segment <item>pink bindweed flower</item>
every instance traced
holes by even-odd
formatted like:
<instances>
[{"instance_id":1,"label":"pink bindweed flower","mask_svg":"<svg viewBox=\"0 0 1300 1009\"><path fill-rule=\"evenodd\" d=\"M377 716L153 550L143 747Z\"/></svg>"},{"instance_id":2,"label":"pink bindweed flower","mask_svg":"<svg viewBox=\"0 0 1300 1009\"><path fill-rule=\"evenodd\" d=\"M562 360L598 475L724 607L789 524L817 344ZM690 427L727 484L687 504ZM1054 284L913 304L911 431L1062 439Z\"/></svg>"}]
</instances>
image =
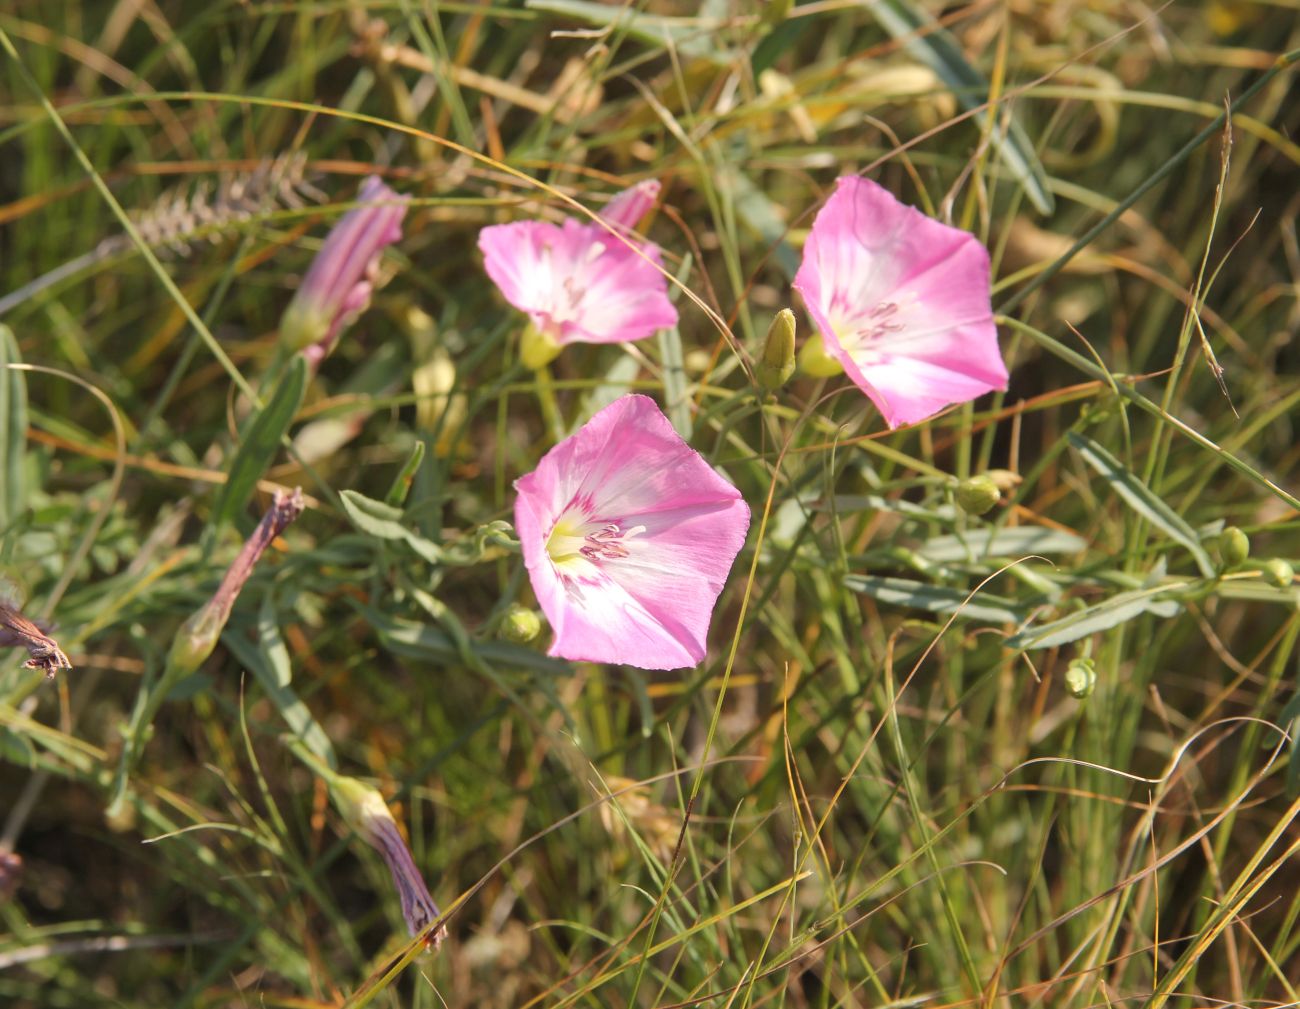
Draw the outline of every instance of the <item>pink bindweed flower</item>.
<instances>
[{"instance_id":1,"label":"pink bindweed flower","mask_svg":"<svg viewBox=\"0 0 1300 1009\"><path fill-rule=\"evenodd\" d=\"M891 428L923 420L951 404L965 402L991 390L1006 390L1008 373L1000 354L991 306L989 253L972 234L943 224L898 201L876 183L853 176L838 179L835 191L814 221L794 283L821 333L824 349L874 402Z\"/></svg>"},{"instance_id":2,"label":"pink bindweed flower","mask_svg":"<svg viewBox=\"0 0 1300 1009\"><path fill-rule=\"evenodd\" d=\"M313 364L318 364L331 350L343 328L351 323L369 304L379 260L384 248L401 239L401 224L407 209L407 199L386 186L378 176L369 176L362 184L358 197L359 205L345 214L330 231L282 318L280 330L282 340L291 350L304 350Z\"/></svg>"},{"instance_id":3,"label":"pink bindweed flower","mask_svg":"<svg viewBox=\"0 0 1300 1009\"><path fill-rule=\"evenodd\" d=\"M531 473L517 480L516 525L534 592L555 633L549 654L569 659L626 664L648 669L672 669L695 665L704 658L710 617L732 564L745 540L750 514L740 492L679 437L653 400L643 395L626 395L596 414L579 431L550 450Z\"/></svg>"},{"instance_id":4,"label":"pink bindweed flower","mask_svg":"<svg viewBox=\"0 0 1300 1009\"><path fill-rule=\"evenodd\" d=\"M568 218L559 225L542 221L523 221L483 228L478 240L488 274L510 304L528 314L533 325L523 344L524 364L537 369L555 357L563 345L574 342L609 343L636 341L677 323L677 313L667 296L667 281L656 267L662 262L657 246L639 239L621 240L600 224ZM647 181L613 197L603 216L615 229L630 236L632 228L654 202L659 183Z\"/></svg>"}]
</instances>

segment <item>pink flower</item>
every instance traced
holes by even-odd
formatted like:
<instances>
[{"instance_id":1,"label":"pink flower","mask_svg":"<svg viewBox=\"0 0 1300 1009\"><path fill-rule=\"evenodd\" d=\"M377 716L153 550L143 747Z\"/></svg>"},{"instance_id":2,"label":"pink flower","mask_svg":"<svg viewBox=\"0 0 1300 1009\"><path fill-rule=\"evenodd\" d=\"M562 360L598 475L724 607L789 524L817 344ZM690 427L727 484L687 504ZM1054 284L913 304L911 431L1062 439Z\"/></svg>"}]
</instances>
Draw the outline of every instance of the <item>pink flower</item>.
<instances>
[{"instance_id":1,"label":"pink flower","mask_svg":"<svg viewBox=\"0 0 1300 1009\"><path fill-rule=\"evenodd\" d=\"M661 261L659 249L649 242L633 241L634 248L594 222L583 223L569 217L559 225L541 221L525 221L486 227L480 233L478 243L484 255L486 271L509 303L529 315L535 331L524 345L524 364L537 369L555 357L563 345L574 342L611 343L636 341L677 323L677 313L667 296L667 281L657 268ZM604 216L617 230L628 232L652 204L659 183L644 183L615 196Z\"/></svg>"},{"instance_id":2,"label":"pink flower","mask_svg":"<svg viewBox=\"0 0 1300 1009\"><path fill-rule=\"evenodd\" d=\"M318 363L332 348L343 328L354 320L369 304L376 270L383 248L401 239L401 223L406 212L407 199L386 186L378 176L369 176L363 183L358 195L359 206L345 214L333 227L298 288L281 321L281 338L292 350L307 350L314 363Z\"/></svg>"},{"instance_id":3,"label":"pink flower","mask_svg":"<svg viewBox=\"0 0 1300 1009\"><path fill-rule=\"evenodd\" d=\"M715 471L679 437L652 399L628 394L596 414L584 427L547 453L533 472L517 480L516 525L534 592L556 635L549 654L573 660L622 663L648 669L672 669L695 665L704 658L710 617L733 561L745 540L750 513L737 488Z\"/></svg>"},{"instance_id":4,"label":"pink flower","mask_svg":"<svg viewBox=\"0 0 1300 1009\"><path fill-rule=\"evenodd\" d=\"M951 404L965 402L991 390L1006 390L1008 375L999 351L991 307L989 256L974 235L943 224L898 201L876 183L852 176L838 179L835 191L815 219L794 284L820 331L826 351L879 408L890 428L923 420Z\"/></svg>"}]
</instances>

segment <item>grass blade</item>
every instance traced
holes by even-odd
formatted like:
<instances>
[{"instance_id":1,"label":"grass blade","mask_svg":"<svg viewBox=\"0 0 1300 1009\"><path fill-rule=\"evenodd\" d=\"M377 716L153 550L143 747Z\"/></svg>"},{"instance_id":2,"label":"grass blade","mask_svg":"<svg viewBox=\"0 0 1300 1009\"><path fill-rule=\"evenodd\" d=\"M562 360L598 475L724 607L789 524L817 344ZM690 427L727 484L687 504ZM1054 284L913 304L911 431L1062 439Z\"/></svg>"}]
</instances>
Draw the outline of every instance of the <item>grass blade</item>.
<instances>
[{"instance_id":1,"label":"grass blade","mask_svg":"<svg viewBox=\"0 0 1300 1009\"><path fill-rule=\"evenodd\" d=\"M857 575L847 575L844 580L844 585L852 591L866 594L882 602L896 606L920 609L943 615L957 613L961 617L993 623L1021 623L1029 613L1009 600L983 593L968 602L969 591L936 586L903 578Z\"/></svg>"},{"instance_id":2,"label":"grass blade","mask_svg":"<svg viewBox=\"0 0 1300 1009\"><path fill-rule=\"evenodd\" d=\"M1208 578L1215 576L1215 567L1192 527L1166 503L1156 495L1117 459L1094 441L1072 430L1067 435L1069 442L1089 466L1097 472L1131 508L1152 525L1160 529L1170 538L1184 546L1192 555L1202 575Z\"/></svg>"}]
</instances>

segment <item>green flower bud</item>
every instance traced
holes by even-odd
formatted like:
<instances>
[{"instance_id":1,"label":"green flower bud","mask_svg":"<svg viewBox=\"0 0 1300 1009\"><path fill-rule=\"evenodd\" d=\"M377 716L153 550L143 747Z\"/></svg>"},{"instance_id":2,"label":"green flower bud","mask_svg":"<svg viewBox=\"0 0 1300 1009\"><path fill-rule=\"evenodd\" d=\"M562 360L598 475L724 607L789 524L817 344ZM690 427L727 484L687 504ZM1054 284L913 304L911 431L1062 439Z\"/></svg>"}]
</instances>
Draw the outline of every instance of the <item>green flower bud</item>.
<instances>
[{"instance_id":1,"label":"green flower bud","mask_svg":"<svg viewBox=\"0 0 1300 1009\"><path fill-rule=\"evenodd\" d=\"M1240 565L1248 559L1250 552L1250 542L1248 536L1240 529L1234 526L1224 529L1218 540L1218 552L1223 562L1226 567L1235 567Z\"/></svg>"},{"instance_id":2,"label":"green flower bud","mask_svg":"<svg viewBox=\"0 0 1300 1009\"><path fill-rule=\"evenodd\" d=\"M814 333L805 343L798 356L799 367L805 373L814 377L829 377L843 373L842 365L826 351L823 339L819 333Z\"/></svg>"},{"instance_id":3,"label":"green flower bud","mask_svg":"<svg viewBox=\"0 0 1300 1009\"><path fill-rule=\"evenodd\" d=\"M1281 588L1290 587L1294 578L1294 569L1290 563L1280 558L1274 558L1262 562L1260 566L1261 571L1276 585Z\"/></svg>"},{"instance_id":4,"label":"green flower bud","mask_svg":"<svg viewBox=\"0 0 1300 1009\"><path fill-rule=\"evenodd\" d=\"M757 369L758 380L765 389L774 390L784 385L795 371L795 347L796 320L793 311L783 308L773 320L769 328L763 354Z\"/></svg>"},{"instance_id":5,"label":"green flower bud","mask_svg":"<svg viewBox=\"0 0 1300 1009\"><path fill-rule=\"evenodd\" d=\"M1001 499L1001 492L995 480L990 475L982 474L958 482L955 493L956 502L963 511L971 515L983 515L995 506Z\"/></svg>"},{"instance_id":6,"label":"green flower bud","mask_svg":"<svg viewBox=\"0 0 1300 1009\"><path fill-rule=\"evenodd\" d=\"M531 321L522 333L520 351L522 363L528 368L535 371L547 365L559 355L561 346L550 333L538 329Z\"/></svg>"},{"instance_id":7,"label":"green flower bud","mask_svg":"<svg viewBox=\"0 0 1300 1009\"><path fill-rule=\"evenodd\" d=\"M173 640L168 659L168 667L174 676L184 676L195 672L215 649L225 622L219 608L209 604L200 608L184 621Z\"/></svg>"},{"instance_id":8,"label":"green flower bud","mask_svg":"<svg viewBox=\"0 0 1300 1009\"><path fill-rule=\"evenodd\" d=\"M1097 677L1093 659L1081 657L1073 659L1068 665L1064 680L1067 691L1074 697L1078 699L1085 699L1093 693Z\"/></svg>"},{"instance_id":9,"label":"green flower bud","mask_svg":"<svg viewBox=\"0 0 1300 1009\"><path fill-rule=\"evenodd\" d=\"M504 640L518 644L525 644L535 639L542 629L541 620L535 611L517 605L511 607L500 625L499 634Z\"/></svg>"}]
</instances>

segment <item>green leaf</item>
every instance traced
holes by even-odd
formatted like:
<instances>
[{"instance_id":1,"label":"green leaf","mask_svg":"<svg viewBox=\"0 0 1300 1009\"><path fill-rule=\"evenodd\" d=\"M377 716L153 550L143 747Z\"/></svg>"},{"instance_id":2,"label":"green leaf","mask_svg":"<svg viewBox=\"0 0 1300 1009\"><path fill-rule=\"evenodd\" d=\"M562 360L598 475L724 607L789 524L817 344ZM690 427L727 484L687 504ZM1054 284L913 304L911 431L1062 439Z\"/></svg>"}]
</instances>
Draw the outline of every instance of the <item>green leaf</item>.
<instances>
[{"instance_id":1,"label":"green leaf","mask_svg":"<svg viewBox=\"0 0 1300 1009\"><path fill-rule=\"evenodd\" d=\"M1022 557L1030 555L1063 554L1078 553L1088 548L1088 541L1071 532L1035 526L999 529L974 529L959 537L952 535L935 537L916 548L916 553L928 560L939 563L961 562L989 557Z\"/></svg>"},{"instance_id":2,"label":"green leaf","mask_svg":"<svg viewBox=\"0 0 1300 1009\"><path fill-rule=\"evenodd\" d=\"M296 355L292 360L269 402L247 425L244 437L231 463L227 481L220 490L211 521L211 528L216 529L235 518L244 508L255 490L257 483L272 461L301 404L306 386L306 363L302 355Z\"/></svg>"},{"instance_id":3,"label":"green leaf","mask_svg":"<svg viewBox=\"0 0 1300 1009\"><path fill-rule=\"evenodd\" d=\"M847 575L844 580L845 587L891 605L920 609L943 615L955 613L964 618L994 623L1020 623L1028 616L1027 611L1015 605L1013 601L981 592L968 601L969 591L937 586L902 578L858 575Z\"/></svg>"},{"instance_id":4,"label":"green leaf","mask_svg":"<svg viewBox=\"0 0 1300 1009\"><path fill-rule=\"evenodd\" d=\"M1095 442L1081 434L1073 431L1067 433L1067 439L1088 465L1101 475L1130 507L1152 525L1160 529L1170 538L1184 546L1192 555L1202 575L1208 578L1215 577L1215 566L1191 526L1110 453Z\"/></svg>"},{"instance_id":5,"label":"green leaf","mask_svg":"<svg viewBox=\"0 0 1300 1009\"><path fill-rule=\"evenodd\" d=\"M1023 630L1006 641L1007 647L1030 650L1054 647L1074 641L1091 634L1111 629L1146 614L1167 618L1175 616L1183 610L1183 604L1175 599L1160 598L1160 588L1135 590L1121 593L1102 602L1058 620Z\"/></svg>"},{"instance_id":6,"label":"green leaf","mask_svg":"<svg viewBox=\"0 0 1300 1009\"><path fill-rule=\"evenodd\" d=\"M401 522L404 513L402 509L393 505L370 498L354 490L345 489L340 492L340 499L349 518L360 531L374 537L385 540L404 540L409 531Z\"/></svg>"},{"instance_id":7,"label":"green leaf","mask_svg":"<svg viewBox=\"0 0 1300 1009\"><path fill-rule=\"evenodd\" d=\"M424 441L415 441L405 462L390 488L386 497L385 503L399 507L403 505L410 491L413 482L419 470L425 455L426 447Z\"/></svg>"},{"instance_id":8,"label":"green leaf","mask_svg":"<svg viewBox=\"0 0 1300 1009\"><path fill-rule=\"evenodd\" d=\"M268 595L259 611L258 624L258 642L255 646L239 631L228 631L222 635L223 644L252 674L296 737L313 753L332 768L337 766L331 742L307 706L291 687L292 669L289 654L276 619L272 597Z\"/></svg>"},{"instance_id":9,"label":"green leaf","mask_svg":"<svg viewBox=\"0 0 1300 1009\"><path fill-rule=\"evenodd\" d=\"M24 373L6 365L21 363L21 358L15 337L7 326L0 324L0 532L6 529L24 510L26 503L25 468L27 417L26 383Z\"/></svg>"},{"instance_id":10,"label":"green leaf","mask_svg":"<svg viewBox=\"0 0 1300 1009\"><path fill-rule=\"evenodd\" d=\"M395 654L443 665L462 662L461 649L448 633L425 624L390 618L370 608L354 604L379 635L384 647ZM573 668L566 662L548 657L532 649L500 641L471 641L467 645L472 649L476 661L507 669L522 669L553 676L570 676Z\"/></svg>"},{"instance_id":11,"label":"green leaf","mask_svg":"<svg viewBox=\"0 0 1300 1009\"><path fill-rule=\"evenodd\" d=\"M367 497L354 490L347 489L340 492L340 498L347 514L357 529L366 534L385 541L402 541L429 563L451 566L468 566L499 558L519 551L510 523L498 519L482 524L463 536L445 545L439 545L423 537L403 524L404 512L390 504Z\"/></svg>"},{"instance_id":12,"label":"green leaf","mask_svg":"<svg viewBox=\"0 0 1300 1009\"><path fill-rule=\"evenodd\" d=\"M951 90L964 109L973 109L989 101L989 85L983 75L967 61L957 41L928 12L905 0L866 0L866 4L887 33L901 42L912 56L929 67ZM1012 174L1021 182L1030 201L1041 214L1051 214L1055 207L1054 197L1048 188L1046 173L1027 134L1015 119L1007 117L1004 106L1000 112L995 109L995 122L988 126L988 110L979 113L977 119L988 128L991 142Z\"/></svg>"}]
</instances>

